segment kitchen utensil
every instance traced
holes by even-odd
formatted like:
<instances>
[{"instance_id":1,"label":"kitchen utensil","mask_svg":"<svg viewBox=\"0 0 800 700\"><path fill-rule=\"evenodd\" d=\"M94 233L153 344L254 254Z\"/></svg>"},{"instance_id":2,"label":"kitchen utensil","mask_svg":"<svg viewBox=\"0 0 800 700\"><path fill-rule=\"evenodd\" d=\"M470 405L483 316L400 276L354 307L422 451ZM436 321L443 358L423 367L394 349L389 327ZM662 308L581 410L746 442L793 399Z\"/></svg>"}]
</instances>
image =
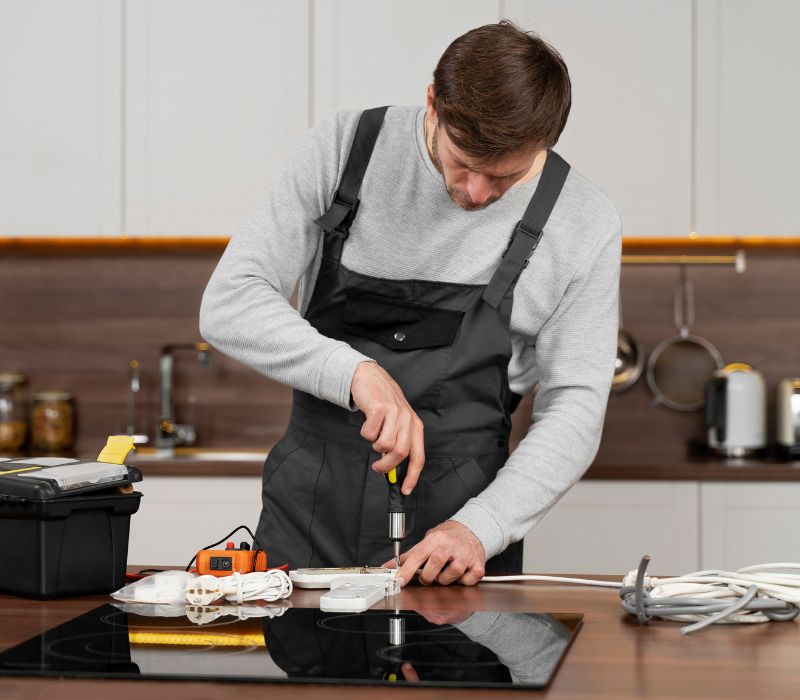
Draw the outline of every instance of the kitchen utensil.
<instances>
[{"instance_id":1,"label":"kitchen utensil","mask_svg":"<svg viewBox=\"0 0 800 700\"><path fill-rule=\"evenodd\" d=\"M800 378L788 378L780 381L777 389L776 406L776 439L779 456L785 459L800 459Z\"/></svg>"},{"instance_id":2,"label":"kitchen utensil","mask_svg":"<svg viewBox=\"0 0 800 700\"><path fill-rule=\"evenodd\" d=\"M621 392L629 388L638 381L643 371L645 362L645 351L638 341L627 331L623 328L622 307L620 294L619 305L619 323L617 353L615 364L614 376L612 382L611 391L615 393Z\"/></svg>"},{"instance_id":3,"label":"kitchen utensil","mask_svg":"<svg viewBox=\"0 0 800 700\"><path fill-rule=\"evenodd\" d=\"M713 375L724 363L718 349L709 341L690 332L694 322L694 293L693 286L687 277L686 268L682 264L679 279L674 291L674 322L679 334L664 340L656 346L649 356L647 364L647 382L657 401L670 408L681 411L699 410L704 405L706 385Z\"/></svg>"},{"instance_id":4,"label":"kitchen utensil","mask_svg":"<svg viewBox=\"0 0 800 700\"><path fill-rule=\"evenodd\" d=\"M739 457L750 456L766 447L766 397L765 384L761 373L744 363L732 363L715 372L706 389L705 423L708 433L708 445L715 452L730 457Z\"/></svg>"}]
</instances>

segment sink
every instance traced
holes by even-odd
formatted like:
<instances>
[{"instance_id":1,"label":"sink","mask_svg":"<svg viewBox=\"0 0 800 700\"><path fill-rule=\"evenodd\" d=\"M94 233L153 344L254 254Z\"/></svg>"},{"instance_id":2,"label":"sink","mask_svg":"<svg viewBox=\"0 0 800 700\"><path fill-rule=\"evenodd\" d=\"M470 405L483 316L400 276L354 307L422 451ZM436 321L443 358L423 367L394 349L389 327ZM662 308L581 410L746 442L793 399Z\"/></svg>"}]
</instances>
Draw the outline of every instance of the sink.
<instances>
[{"instance_id":1,"label":"sink","mask_svg":"<svg viewBox=\"0 0 800 700\"><path fill-rule=\"evenodd\" d=\"M217 461L226 462L264 462L269 451L266 447L262 449L254 448L241 450L226 448L212 448L178 447L173 450L166 450L150 447L141 447L129 455L127 461L132 463L143 462L176 461L194 461L211 462Z\"/></svg>"}]
</instances>

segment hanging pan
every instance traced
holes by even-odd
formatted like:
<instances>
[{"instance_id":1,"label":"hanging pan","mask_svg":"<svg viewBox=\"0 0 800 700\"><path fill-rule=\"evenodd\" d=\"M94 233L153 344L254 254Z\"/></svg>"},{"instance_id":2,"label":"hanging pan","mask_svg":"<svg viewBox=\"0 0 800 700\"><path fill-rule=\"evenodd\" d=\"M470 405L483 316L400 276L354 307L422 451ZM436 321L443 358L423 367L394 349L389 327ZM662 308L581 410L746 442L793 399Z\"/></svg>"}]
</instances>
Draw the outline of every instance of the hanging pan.
<instances>
[{"instance_id":1,"label":"hanging pan","mask_svg":"<svg viewBox=\"0 0 800 700\"><path fill-rule=\"evenodd\" d=\"M640 377L644 369L645 357L644 349L636 339L623 327L622 312L622 300L620 293L619 302L619 325L617 349L614 374L611 389L612 393L619 393L631 387Z\"/></svg>"},{"instance_id":2,"label":"hanging pan","mask_svg":"<svg viewBox=\"0 0 800 700\"><path fill-rule=\"evenodd\" d=\"M664 340L654 348L648 359L647 368L647 382L657 401L670 408L681 411L693 411L703 407L705 400L705 387L715 371L723 367L724 362L717 348L705 338L690 334L694 321L694 287L688 279L685 266L681 264L679 281L674 290L674 322L679 334Z\"/></svg>"}]
</instances>

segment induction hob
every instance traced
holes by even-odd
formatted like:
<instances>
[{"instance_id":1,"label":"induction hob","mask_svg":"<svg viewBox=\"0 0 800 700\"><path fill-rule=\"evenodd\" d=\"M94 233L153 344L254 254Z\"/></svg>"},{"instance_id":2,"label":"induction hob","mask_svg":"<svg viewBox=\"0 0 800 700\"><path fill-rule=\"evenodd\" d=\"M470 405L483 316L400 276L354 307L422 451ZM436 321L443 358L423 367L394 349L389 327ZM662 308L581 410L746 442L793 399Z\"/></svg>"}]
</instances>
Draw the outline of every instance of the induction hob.
<instances>
[{"instance_id":1,"label":"induction hob","mask_svg":"<svg viewBox=\"0 0 800 700\"><path fill-rule=\"evenodd\" d=\"M246 619L220 617L208 624L196 625L185 613L197 619L197 609L115 604L105 604L0 654L0 675L267 682L515 688L546 688L582 623L583 615L482 611L472 613L371 610L358 614L327 613L311 608L263 607L255 611L270 616ZM200 617L213 619L213 605Z\"/></svg>"}]
</instances>

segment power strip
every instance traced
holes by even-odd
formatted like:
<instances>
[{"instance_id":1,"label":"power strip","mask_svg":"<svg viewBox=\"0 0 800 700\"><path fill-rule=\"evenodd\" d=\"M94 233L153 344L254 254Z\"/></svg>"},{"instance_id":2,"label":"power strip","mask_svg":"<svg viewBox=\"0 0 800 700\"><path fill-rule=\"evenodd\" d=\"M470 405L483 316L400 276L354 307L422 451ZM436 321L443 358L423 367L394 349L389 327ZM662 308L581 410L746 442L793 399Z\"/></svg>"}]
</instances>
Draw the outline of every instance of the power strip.
<instances>
[{"instance_id":1,"label":"power strip","mask_svg":"<svg viewBox=\"0 0 800 700\"><path fill-rule=\"evenodd\" d=\"M333 582L345 578L351 578L355 576L372 576L375 582L394 580L396 575L396 568L365 567L303 568L289 571L289 576L293 584L297 588L325 589L332 588Z\"/></svg>"},{"instance_id":2,"label":"power strip","mask_svg":"<svg viewBox=\"0 0 800 700\"><path fill-rule=\"evenodd\" d=\"M338 576L331 584L331 589L320 597L320 609L324 612L340 612L359 613L365 611L386 597L396 595L400 590L399 584L395 578L387 579L380 575L370 574L357 574L348 576Z\"/></svg>"}]
</instances>

